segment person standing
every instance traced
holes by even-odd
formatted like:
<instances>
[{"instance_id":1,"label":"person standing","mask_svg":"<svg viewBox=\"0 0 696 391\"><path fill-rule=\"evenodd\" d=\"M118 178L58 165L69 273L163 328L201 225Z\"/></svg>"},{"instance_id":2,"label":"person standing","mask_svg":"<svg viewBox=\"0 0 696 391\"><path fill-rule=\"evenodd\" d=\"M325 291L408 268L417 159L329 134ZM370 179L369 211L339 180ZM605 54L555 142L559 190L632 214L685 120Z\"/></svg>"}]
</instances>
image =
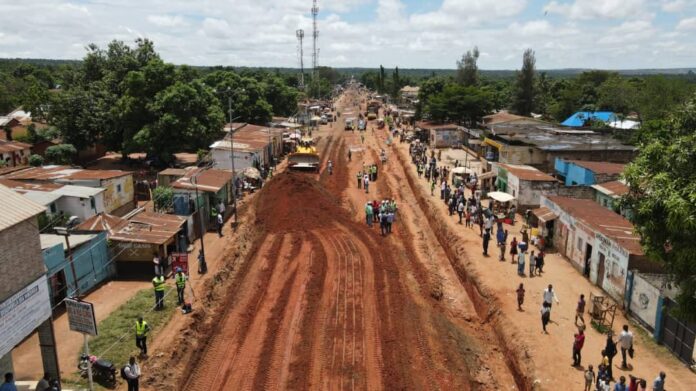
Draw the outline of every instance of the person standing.
<instances>
[{"instance_id":1,"label":"person standing","mask_svg":"<svg viewBox=\"0 0 696 391\"><path fill-rule=\"evenodd\" d=\"M181 268L177 267L176 269L175 280L177 290L178 306L184 304L185 300L184 295L187 277L183 272Z\"/></svg>"},{"instance_id":2,"label":"person standing","mask_svg":"<svg viewBox=\"0 0 696 391\"><path fill-rule=\"evenodd\" d=\"M605 346L604 353L605 357L607 357L607 374L610 379L613 379L613 359L617 353L616 343L613 339L611 330L607 334L607 338Z\"/></svg>"},{"instance_id":3,"label":"person standing","mask_svg":"<svg viewBox=\"0 0 696 391\"><path fill-rule=\"evenodd\" d=\"M524 276L525 258L525 254L524 252L520 252L518 256L517 265L518 263L518 275L520 276Z\"/></svg>"},{"instance_id":4,"label":"person standing","mask_svg":"<svg viewBox=\"0 0 696 391\"><path fill-rule=\"evenodd\" d=\"M534 251L531 251L531 253L529 257L529 276L530 278L534 276L534 271L536 267L536 259Z\"/></svg>"},{"instance_id":5,"label":"person standing","mask_svg":"<svg viewBox=\"0 0 696 391\"><path fill-rule=\"evenodd\" d=\"M519 286L516 291L517 295L518 309L518 311L523 311L521 307L524 301L525 291L524 286L523 288L523 283L520 283Z\"/></svg>"},{"instance_id":6,"label":"person standing","mask_svg":"<svg viewBox=\"0 0 696 391\"><path fill-rule=\"evenodd\" d=\"M615 384L614 391L628 391L628 388L626 384L626 380L625 376L620 376L619 382Z\"/></svg>"},{"instance_id":7,"label":"person standing","mask_svg":"<svg viewBox=\"0 0 696 391\"><path fill-rule=\"evenodd\" d=\"M504 261L506 242L505 244L506 240L507 230L503 231L504 230L498 230L496 236L497 242L499 249L499 261Z\"/></svg>"},{"instance_id":8,"label":"person standing","mask_svg":"<svg viewBox=\"0 0 696 391\"><path fill-rule=\"evenodd\" d=\"M537 256L536 262L537 274L537 275L541 275L542 271L543 271L544 259L544 251L542 250L540 250Z\"/></svg>"},{"instance_id":9,"label":"person standing","mask_svg":"<svg viewBox=\"0 0 696 391\"><path fill-rule=\"evenodd\" d=\"M490 231L487 230L483 235L483 254L484 256L488 256L488 248L491 237Z\"/></svg>"},{"instance_id":10,"label":"person standing","mask_svg":"<svg viewBox=\"0 0 696 391\"><path fill-rule=\"evenodd\" d=\"M578 333L576 333L574 337L573 350L573 366L580 366L581 360L581 351L584 345L585 337L583 328L580 328Z\"/></svg>"},{"instance_id":11,"label":"person standing","mask_svg":"<svg viewBox=\"0 0 696 391\"><path fill-rule=\"evenodd\" d=\"M142 316L139 316L135 323L135 327L136 345L141 351L141 356L147 356L147 335L150 330L148 323L144 320Z\"/></svg>"},{"instance_id":12,"label":"person standing","mask_svg":"<svg viewBox=\"0 0 696 391\"><path fill-rule=\"evenodd\" d=\"M619 336L618 341L620 346L622 358L622 362L621 366L624 370L628 367L627 362L627 351L631 358L633 357L633 334L629 330L628 325L623 325L623 329Z\"/></svg>"},{"instance_id":13,"label":"person standing","mask_svg":"<svg viewBox=\"0 0 696 391\"><path fill-rule=\"evenodd\" d=\"M512 240L510 249L511 261L514 265L515 262L515 255L519 254L518 253L518 243L516 237L513 237L513 240Z\"/></svg>"},{"instance_id":14,"label":"person standing","mask_svg":"<svg viewBox=\"0 0 696 391\"><path fill-rule=\"evenodd\" d=\"M577 323L578 319L580 319L581 323L580 325L584 326L585 325L584 316L584 312L586 304L585 297L584 299L584 294L581 294L577 304L576 311L575 321L575 325L579 325Z\"/></svg>"},{"instance_id":15,"label":"person standing","mask_svg":"<svg viewBox=\"0 0 696 391\"><path fill-rule=\"evenodd\" d=\"M363 177L362 171L358 171L357 176L357 188L360 189L361 189L362 185Z\"/></svg>"},{"instance_id":16,"label":"person standing","mask_svg":"<svg viewBox=\"0 0 696 391\"><path fill-rule=\"evenodd\" d=\"M126 365L123 370L126 377L127 382L128 386L128 391L139 391L139 378L141 374L139 366L136 362L135 357L131 356L129 360L129 364Z\"/></svg>"},{"instance_id":17,"label":"person standing","mask_svg":"<svg viewBox=\"0 0 696 391\"><path fill-rule=\"evenodd\" d=\"M367 173L365 173L363 177L363 185L366 195L369 191L369 181L370 183L369 177Z\"/></svg>"},{"instance_id":18,"label":"person standing","mask_svg":"<svg viewBox=\"0 0 696 391\"><path fill-rule=\"evenodd\" d=\"M653 385L653 391L664 391L665 381L666 375L664 371L661 371L657 378L654 380Z\"/></svg>"},{"instance_id":19,"label":"person standing","mask_svg":"<svg viewBox=\"0 0 696 391\"><path fill-rule=\"evenodd\" d=\"M12 372L9 372L4 374L4 382L0 387L0 391L17 391L17 389L14 380L14 376Z\"/></svg>"},{"instance_id":20,"label":"person standing","mask_svg":"<svg viewBox=\"0 0 696 391\"><path fill-rule=\"evenodd\" d=\"M433 196L434 195L435 181L433 180L431 180L430 187L431 196Z\"/></svg>"},{"instance_id":21,"label":"person standing","mask_svg":"<svg viewBox=\"0 0 696 391\"><path fill-rule=\"evenodd\" d=\"M592 365L589 365L587 370L584 372L585 386L584 391L591 391L592 386L595 382L596 377Z\"/></svg>"},{"instance_id":22,"label":"person standing","mask_svg":"<svg viewBox=\"0 0 696 391\"><path fill-rule=\"evenodd\" d=\"M372 227L373 219L374 219L373 214L374 213L373 210L372 206L370 202L367 202L365 206L366 220L368 226L371 227Z\"/></svg>"},{"instance_id":23,"label":"person standing","mask_svg":"<svg viewBox=\"0 0 696 391\"><path fill-rule=\"evenodd\" d=\"M50 375L49 373L45 373L43 377L39 380L37 384L36 383L35 391L46 391L50 389Z\"/></svg>"},{"instance_id":24,"label":"person standing","mask_svg":"<svg viewBox=\"0 0 696 391\"><path fill-rule=\"evenodd\" d=\"M153 253L153 260L154 268L154 272L156 276L164 273L161 267L161 261L158 253Z\"/></svg>"},{"instance_id":25,"label":"person standing","mask_svg":"<svg viewBox=\"0 0 696 391\"><path fill-rule=\"evenodd\" d=\"M217 225L217 229L219 237L223 237L223 233L222 233L224 222L222 215L220 212L218 212L216 218Z\"/></svg>"},{"instance_id":26,"label":"person standing","mask_svg":"<svg viewBox=\"0 0 696 391\"><path fill-rule=\"evenodd\" d=\"M465 207L462 199L460 199L457 205L457 212L459 216L459 224L462 224L463 214L464 216L464 211Z\"/></svg>"},{"instance_id":27,"label":"person standing","mask_svg":"<svg viewBox=\"0 0 696 391\"><path fill-rule=\"evenodd\" d=\"M152 280L155 296L155 309L160 310L164 308L164 299L165 281L164 277L160 274L156 275Z\"/></svg>"},{"instance_id":28,"label":"person standing","mask_svg":"<svg viewBox=\"0 0 696 391\"><path fill-rule=\"evenodd\" d=\"M548 334L546 327L548 324L550 320L550 307L548 303L544 302L541 309L541 316L543 332L547 334Z\"/></svg>"}]
</instances>

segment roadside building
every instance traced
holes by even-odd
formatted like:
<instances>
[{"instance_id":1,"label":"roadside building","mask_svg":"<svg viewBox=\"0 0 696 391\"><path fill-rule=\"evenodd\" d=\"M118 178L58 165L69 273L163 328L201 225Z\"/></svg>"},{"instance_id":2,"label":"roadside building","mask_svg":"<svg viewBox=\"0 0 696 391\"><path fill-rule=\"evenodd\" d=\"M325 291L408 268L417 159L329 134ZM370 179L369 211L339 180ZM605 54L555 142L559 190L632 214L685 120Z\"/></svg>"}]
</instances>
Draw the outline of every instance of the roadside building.
<instances>
[{"instance_id":1,"label":"roadside building","mask_svg":"<svg viewBox=\"0 0 696 391\"><path fill-rule=\"evenodd\" d=\"M0 140L0 157L3 167L8 167L27 166L29 157L31 154L31 145L24 142Z\"/></svg>"},{"instance_id":2,"label":"roadside building","mask_svg":"<svg viewBox=\"0 0 696 391\"><path fill-rule=\"evenodd\" d=\"M158 171L157 179L157 183L158 187L160 186L167 187L171 187L172 183L182 177L186 174L187 170L186 168L168 168L164 170L159 172Z\"/></svg>"},{"instance_id":3,"label":"roadside building","mask_svg":"<svg viewBox=\"0 0 696 391\"><path fill-rule=\"evenodd\" d=\"M510 194L517 199L517 206L519 211L540 207L540 196L543 194L556 194L559 186L559 181L555 178L531 166L521 165L512 165L499 163L495 164L497 171L496 175L497 177L496 186L498 190Z\"/></svg>"},{"instance_id":4,"label":"roadside building","mask_svg":"<svg viewBox=\"0 0 696 391\"><path fill-rule=\"evenodd\" d=\"M622 216L608 211L593 200L571 198L558 196L542 195L541 206L547 208L555 217L553 224L552 242L555 248L570 261L572 265L618 302L623 302L628 271L635 269L646 272L656 272L660 270L659 266L647 260L640 245L640 238L634 231L633 225Z\"/></svg>"},{"instance_id":5,"label":"roadside building","mask_svg":"<svg viewBox=\"0 0 696 391\"><path fill-rule=\"evenodd\" d=\"M225 218L232 210L228 207L232 202L232 180L233 176L230 171L215 169L189 168L184 176L171 183L174 194L173 199L173 213L179 216L186 216L187 222L187 231L191 240L201 235L199 234L216 225L216 215L221 201L225 207ZM199 217L199 213L203 213L203 218Z\"/></svg>"},{"instance_id":6,"label":"roadside building","mask_svg":"<svg viewBox=\"0 0 696 391\"><path fill-rule=\"evenodd\" d=\"M454 124L443 124L433 123L426 121L418 121L416 124L416 131L423 132L427 132L429 136L428 139L430 145L437 148L444 148L459 147L463 144L464 136L463 138L464 127Z\"/></svg>"},{"instance_id":7,"label":"roadside building","mask_svg":"<svg viewBox=\"0 0 696 391\"><path fill-rule=\"evenodd\" d=\"M87 293L115 274L116 270L115 263L110 261L107 243L106 232L99 232L91 234L71 233L68 237L54 234L41 234L40 238L43 259L46 266L52 307L56 306L64 299L72 295L77 285L82 294ZM77 284L74 280L77 276Z\"/></svg>"},{"instance_id":8,"label":"roadside building","mask_svg":"<svg viewBox=\"0 0 696 391\"><path fill-rule=\"evenodd\" d=\"M637 155L637 147L626 145L608 135L588 130L567 129L550 126L526 125L520 126L502 125L494 126L488 133L482 144L482 153L488 161L510 164L520 164L534 166L545 172L553 172L556 159L612 162L617 163L628 163Z\"/></svg>"},{"instance_id":9,"label":"roadside building","mask_svg":"<svg viewBox=\"0 0 696 391\"><path fill-rule=\"evenodd\" d=\"M400 97L402 102L408 106L412 106L418 103L418 98L420 90L420 87L416 86L403 86L400 91Z\"/></svg>"},{"instance_id":10,"label":"roadside building","mask_svg":"<svg viewBox=\"0 0 696 391\"><path fill-rule=\"evenodd\" d=\"M150 275L152 271L152 259L156 253L164 262L170 254L177 252L187 252L188 242L186 238L186 217L148 212L139 209L124 217L120 217L103 213L95 216L74 228L76 232L105 232L107 239L111 242L110 255L116 262L117 271L119 275Z\"/></svg>"},{"instance_id":11,"label":"roadside building","mask_svg":"<svg viewBox=\"0 0 696 391\"><path fill-rule=\"evenodd\" d=\"M555 170L558 177L561 178L566 186L586 186L618 180L625 169L625 164L596 161L568 160L557 158L555 162Z\"/></svg>"},{"instance_id":12,"label":"roadside building","mask_svg":"<svg viewBox=\"0 0 696 391\"><path fill-rule=\"evenodd\" d=\"M249 167L259 168L271 165L273 160L281 156L283 152L283 146L282 129L265 127L243 123L226 124L225 130L228 134L221 140L214 142L210 147L213 160L216 168L226 170L232 170L231 157L234 148L234 164L236 172L240 172Z\"/></svg>"},{"instance_id":13,"label":"roadside building","mask_svg":"<svg viewBox=\"0 0 696 391\"><path fill-rule=\"evenodd\" d=\"M0 185L0 246L0 335L0 373L13 372L12 349L34 332L38 332L41 352L41 360L44 371L54 377L58 377L59 370L51 314L51 304L44 262L42 258L37 216L45 211L43 207L27 199L4 186Z\"/></svg>"},{"instance_id":14,"label":"roadside building","mask_svg":"<svg viewBox=\"0 0 696 391\"><path fill-rule=\"evenodd\" d=\"M623 207L619 204L620 199L629 192L629 188L623 180L617 180L619 181L614 181L597 184L591 186L595 192L595 201L602 206L608 209L620 214L628 219L631 219L631 210Z\"/></svg>"},{"instance_id":15,"label":"roadside building","mask_svg":"<svg viewBox=\"0 0 696 391\"><path fill-rule=\"evenodd\" d=\"M50 165L39 167L32 167L3 176L7 179L31 183L52 183L87 187L103 189L104 211L111 214L122 216L134 209L136 205L133 176L131 172L116 170L90 170L65 166Z\"/></svg>"}]
</instances>

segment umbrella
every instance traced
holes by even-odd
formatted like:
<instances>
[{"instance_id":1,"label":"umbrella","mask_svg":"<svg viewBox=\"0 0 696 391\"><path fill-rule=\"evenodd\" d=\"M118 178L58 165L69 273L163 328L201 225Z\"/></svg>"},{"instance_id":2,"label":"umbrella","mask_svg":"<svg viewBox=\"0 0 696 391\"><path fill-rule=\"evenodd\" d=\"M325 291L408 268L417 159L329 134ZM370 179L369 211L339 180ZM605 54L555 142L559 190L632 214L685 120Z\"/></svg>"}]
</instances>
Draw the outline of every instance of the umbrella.
<instances>
[{"instance_id":1,"label":"umbrella","mask_svg":"<svg viewBox=\"0 0 696 391\"><path fill-rule=\"evenodd\" d=\"M465 167L456 167L452 169L451 172L455 174L464 174L470 172L471 172L471 170Z\"/></svg>"},{"instance_id":2,"label":"umbrella","mask_svg":"<svg viewBox=\"0 0 696 391\"><path fill-rule=\"evenodd\" d=\"M499 192L495 191L497 192L492 192L488 193L488 197L499 202L508 202L513 200L516 198L511 195L507 193L501 192Z\"/></svg>"}]
</instances>

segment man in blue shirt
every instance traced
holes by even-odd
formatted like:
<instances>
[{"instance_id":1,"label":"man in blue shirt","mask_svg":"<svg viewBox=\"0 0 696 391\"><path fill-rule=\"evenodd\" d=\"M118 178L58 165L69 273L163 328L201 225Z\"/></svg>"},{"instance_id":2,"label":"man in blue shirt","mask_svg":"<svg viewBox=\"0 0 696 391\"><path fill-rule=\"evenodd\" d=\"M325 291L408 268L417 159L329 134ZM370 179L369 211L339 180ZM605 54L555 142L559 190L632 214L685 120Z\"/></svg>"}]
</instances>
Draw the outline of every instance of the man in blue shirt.
<instances>
[{"instance_id":1,"label":"man in blue shirt","mask_svg":"<svg viewBox=\"0 0 696 391\"><path fill-rule=\"evenodd\" d=\"M17 389L14 383L13 373L9 372L5 374L5 382L1 385L0 386L0 391L17 391Z\"/></svg>"},{"instance_id":2,"label":"man in blue shirt","mask_svg":"<svg viewBox=\"0 0 696 391\"><path fill-rule=\"evenodd\" d=\"M653 386L653 390L656 391L664 391L664 386L666 375L664 371L661 371L659 375L654 381ZM2 391L1 387L0 391Z\"/></svg>"}]
</instances>

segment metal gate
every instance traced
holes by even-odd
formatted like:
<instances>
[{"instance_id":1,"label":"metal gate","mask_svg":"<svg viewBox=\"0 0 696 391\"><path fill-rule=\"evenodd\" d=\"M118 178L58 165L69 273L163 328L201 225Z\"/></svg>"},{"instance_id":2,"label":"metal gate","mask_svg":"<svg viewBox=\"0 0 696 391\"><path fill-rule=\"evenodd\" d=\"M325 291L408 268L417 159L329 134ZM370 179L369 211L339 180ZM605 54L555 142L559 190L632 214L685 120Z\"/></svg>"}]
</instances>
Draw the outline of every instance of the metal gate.
<instances>
[{"instance_id":1,"label":"metal gate","mask_svg":"<svg viewBox=\"0 0 696 391\"><path fill-rule=\"evenodd\" d=\"M688 364L692 364L693 360L692 356L694 351L694 345L696 334L696 323L683 321L675 317L668 312L673 303L667 298L665 300L666 308L663 326L662 338L661 342L681 360Z\"/></svg>"}]
</instances>

